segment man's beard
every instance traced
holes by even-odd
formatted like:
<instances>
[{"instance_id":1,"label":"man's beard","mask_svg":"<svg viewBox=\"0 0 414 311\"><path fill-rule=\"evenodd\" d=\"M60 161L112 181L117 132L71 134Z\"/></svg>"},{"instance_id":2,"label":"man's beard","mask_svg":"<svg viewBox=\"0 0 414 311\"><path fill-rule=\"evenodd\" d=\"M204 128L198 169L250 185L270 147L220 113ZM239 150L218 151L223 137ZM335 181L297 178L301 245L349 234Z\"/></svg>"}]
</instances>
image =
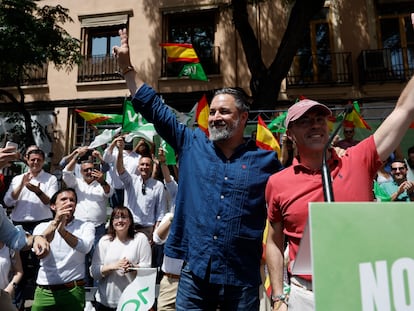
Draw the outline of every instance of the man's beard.
<instances>
[{"instance_id":1,"label":"man's beard","mask_svg":"<svg viewBox=\"0 0 414 311\"><path fill-rule=\"evenodd\" d=\"M208 126L209 134L209 139L214 142L227 140L228 139L234 136L235 132L238 127L240 123L240 118L237 119L230 124L228 125L223 121L219 121L215 123L219 125L224 124L226 125L223 127L215 127L213 122L209 123L209 128Z\"/></svg>"}]
</instances>

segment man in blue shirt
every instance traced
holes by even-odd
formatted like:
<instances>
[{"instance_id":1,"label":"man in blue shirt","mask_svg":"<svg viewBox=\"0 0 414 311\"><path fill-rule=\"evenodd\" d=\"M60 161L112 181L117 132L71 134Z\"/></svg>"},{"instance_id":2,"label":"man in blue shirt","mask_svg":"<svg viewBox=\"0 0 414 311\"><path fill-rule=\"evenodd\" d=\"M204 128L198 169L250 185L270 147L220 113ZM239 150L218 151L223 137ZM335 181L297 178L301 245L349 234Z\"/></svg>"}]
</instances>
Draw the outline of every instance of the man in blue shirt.
<instances>
[{"instance_id":1,"label":"man in blue shirt","mask_svg":"<svg viewBox=\"0 0 414 311\"><path fill-rule=\"evenodd\" d=\"M221 310L259 310L259 286L261 282L259 270L262 247L262 236L266 218L264 191L268 176L282 168L275 152L258 149L255 145L244 142L243 133L248 117L249 108L243 92L230 88L217 91L210 105L210 114L208 119L210 136L208 138L200 129L192 130L179 123L174 114L164 104L157 94L139 78L130 62L127 32L126 29L120 31L121 47L113 47L131 95L135 110L143 115L146 120L153 123L157 131L175 150L179 157L179 184L174 219L165 250L167 256L184 260L176 302L176 310L216 310L219 305Z\"/></svg>"}]
</instances>

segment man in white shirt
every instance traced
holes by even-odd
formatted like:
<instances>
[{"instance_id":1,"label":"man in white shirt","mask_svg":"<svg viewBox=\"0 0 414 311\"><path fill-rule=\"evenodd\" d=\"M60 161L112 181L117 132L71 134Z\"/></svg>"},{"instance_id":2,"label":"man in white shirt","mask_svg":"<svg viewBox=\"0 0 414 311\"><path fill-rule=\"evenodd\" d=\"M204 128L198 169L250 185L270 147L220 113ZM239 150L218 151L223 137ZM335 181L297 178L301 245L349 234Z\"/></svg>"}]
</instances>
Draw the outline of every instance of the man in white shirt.
<instances>
[{"instance_id":1,"label":"man in white shirt","mask_svg":"<svg viewBox=\"0 0 414 311\"><path fill-rule=\"evenodd\" d=\"M133 215L135 227L136 230L145 233L151 241L153 231L159 224L164 215L167 204L163 183L151 177L153 164L152 159L147 156L140 157L138 165L138 172L135 174L131 174L125 169L124 165L123 156L124 141L121 137L114 140L118 148L117 169L119 176L124 185L125 191L124 205L130 209Z\"/></svg>"},{"instance_id":2,"label":"man in white shirt","mask_svg":"<svg viewBox=\"0 0 414 311\"><path fill-rule=\"evenodd\" d=\"M11 217L14 225L21 225L26 232L33 233L33 230L39 223L50 220L53 216L49 206L50 197L58 190L58 182L56 177L44 171L43 166L45 162L45 153L35 146L26 153L25 158L28 167L28 171L14 177L4 197L4 204L12 208ZM28 251L21 252L21 257L24 273L23 278L16 289L15 296L18 305L24 304L23 290L25 290L28 280L34 278L39 268L39 260Z\"/></svg>"},{"instance_id":3,"label":"man in white shirt","mask_svg":"<svg viewBox=\"0 0 414 311\"><path fill-rule=\"evenodd\" d=\"M28 250L33 249L33 251L38 258L41 258L47 255L49 251L49 244L42 236L33 236L26 233L21 226L14 226L9 220L5 212L5 210L0 204L0 240L4 242L9 248L19 250ZM19 159L20 155L14 147L7 147L5 148L0 148L0 169L11 165L12 161L15 161ZM17 309L13 304L10 295L2 289L0 289L0 310L4 311L15 310Z\"/></svg>"},{"instance_id":4,"label":"man in white shirt","mask_svg":"<svg viewBox=\"0 0 414 311\"><path fill-rule=\"evenodd\" d=\"M8 206L13 208L11 215L12 221L16 224L21 224L26 231L32 232L34 227L40 222L48 220L52 218L52 213L49 207L49 202L50 198L58 189L58 183L56 177L44 171L42 168L45 161L45 153L40 149L36 149L28 152L27 157L27 162L29 169L27 173L21 174L14 177L4 197L4 203Z\"/></svg>"},{"instance_id":5,"label":"man in white shirt","mask_svg":"<svg viewBox=\"0 0 414 311\"><path fill-rule=\"evenodd\" d=\"M103 160L110 165L108 173L106 177L108 182L114 190L114 192L110 199L110 203L112 208L119 206L123 206L124 202L124 186L116 170L116 162L118 155L118 149L114 147L116 146L116 142L114 139L109 146L105 150L103 156ZM125 143L123 154L124 168L131 174L135 174L138 166L140 155L133 150L133 144L133 142Z\"/></svg>"},{"instance_id":6,"label":"man in white shirt","mask_svg":"<svg viewBox=\"0 0 414 311\"><path fill-rule=\"evenodd\" d=\"M34 230L34 234L43 235L50 244L50 253L42 259L37 279L37 283L32 310L39 311L55 309L73 311L83 311L85 306L85 283L84 279L86 271L85 268L85 255L91 250L94 240L95 230L92 223L79 220L74 217L77 199L76 193L73 188L61 189L53 195L50 201L51 209L55 212L55 216L53 220L48 222L39 224Z\"/></svg>"},{"instance_id":7,"label":"man in white shirt","mask_svg":"<svg viewBox=\"0 0 414 311\"><path fill-rule=\"evenodd\" d=\"M63 172L63 180L67 186L75 189L78 198L78 202L74 217L80 220L90 222L95 226L95 235L94 246L98 243L99 239L105 234L105 227L107 216L108 199L113 193L113 188L105 181L104 174L99 170L94 167L94 163L88 160L81 163L80 172L82 176L81 178L75 176L73 171L76 164L77 158L73 157L64 169ZM89 266L92 259L94 247L87 256L87 266ZM86 151L83 149L79 149L79 157L83 156ZM92 280L88 273L88 285L92 285Z\"/></svg>"}]
</instances>

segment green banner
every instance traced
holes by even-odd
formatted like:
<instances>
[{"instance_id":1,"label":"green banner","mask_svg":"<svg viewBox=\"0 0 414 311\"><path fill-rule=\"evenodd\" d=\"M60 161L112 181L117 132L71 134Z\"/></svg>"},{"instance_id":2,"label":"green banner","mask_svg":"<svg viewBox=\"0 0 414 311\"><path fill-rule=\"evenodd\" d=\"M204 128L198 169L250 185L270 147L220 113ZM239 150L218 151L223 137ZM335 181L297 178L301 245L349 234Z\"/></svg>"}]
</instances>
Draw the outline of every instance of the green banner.
<instances>
[{"instance_id":1,"label":"green banner","mask_svg":"<svg viewBox=\"0 0 414 311\"><path fill-rule=\"evenodd\" d=\"M309 214L309 230L310 244L313 272L313 283L315 295L315 306L317 311L347 311L352 310L373 311L414 310L414 245L413 241L414 231L414 203L372 203L311 203Z\"/></svg>"}]
</instances>

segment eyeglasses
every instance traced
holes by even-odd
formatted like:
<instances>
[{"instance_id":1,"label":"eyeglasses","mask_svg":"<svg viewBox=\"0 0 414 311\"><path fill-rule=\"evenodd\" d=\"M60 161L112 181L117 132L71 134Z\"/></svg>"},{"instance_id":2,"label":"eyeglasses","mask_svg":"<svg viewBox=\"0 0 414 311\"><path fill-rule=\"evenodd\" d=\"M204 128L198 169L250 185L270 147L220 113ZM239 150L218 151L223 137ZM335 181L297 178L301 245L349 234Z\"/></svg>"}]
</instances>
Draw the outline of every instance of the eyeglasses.
<instances>
[{"instance_id":1,"label":"eyeglasses","mask_svg":"<svg viewBox=\"0 0 414 311\"><path fill-rule=\"evenodd\" d=\"M399 171L397 170L402 171L407 169L404 167L391 167L391 170L394 171Z\"/></svg>"},{"instance_id":2,"label":"eyeglasses","mask_svg":"<svg viewBox=\"0 0 414 311\"><path fill-rule=\"evenodd\" d=\"M113 218L113 220L118 220L119 219L124 220L128 219L128 216L122 215L115 215Z\"/></svg>"},{"instance_id":3,"label":"eyeglasses","mask_svg":"<svg viewBox=\"0 0 414 311\"><path fill-rule=\"evenodd\" d=\"M142 188L141 188L143 196L144 195L146 195L146 187L145 183L142 183Z\"/></svg>"}]
</instances>

